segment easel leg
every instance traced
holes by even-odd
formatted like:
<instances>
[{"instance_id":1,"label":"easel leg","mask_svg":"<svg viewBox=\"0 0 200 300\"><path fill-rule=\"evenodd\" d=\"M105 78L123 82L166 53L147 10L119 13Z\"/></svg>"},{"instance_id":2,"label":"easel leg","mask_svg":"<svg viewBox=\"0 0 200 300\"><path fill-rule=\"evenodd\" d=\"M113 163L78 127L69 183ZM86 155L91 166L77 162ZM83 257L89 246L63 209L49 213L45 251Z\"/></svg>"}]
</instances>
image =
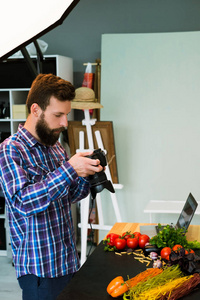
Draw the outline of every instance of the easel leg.
<instances>
[{"instance_id":1,"label":"easel leg","mask_svg":"<svg viewBox=\"0 0 200 300\"><path fill-rule=\"evenodd\" d=\"M96 204L98 213L99 225L104 225L104 221L103 214L102 205L101 198L100 194L97 194L96 197Z\"/></svg>"},{"instance_id":2,"label":"easel leg","mask_svg":"<svg viewBox=\"0 0 200 300\"><path fill-rule=\"evenodd\" d=\"M87 249L87 234L88 230L87 226L88 222L89 204L89 200L90 196L88 195L86 198L81 201L81 266L83 265L86 260L86 259L87 253L86 255Z\"/></svg>"},{"instance_id":3,"label":"easel leg","mask_svg":"<svg viewBox=\"0 0 200 300\"><path fill-rule=\"evenodd\" d=\"M81 265L83 265L86 260L87 254L86 255L87 247L87 238L88 226L89 208L90 196L87 197L81 201L81 225L80 223L81 231ZM89 110L84 110L85 115L85 119L82 123L86 126L87 135L88 139L89 149L92 150L94 149L93 138L92 133L91 126L94 125L96 120L90 120ZM97 194L96 203L97 201L97 207L99 219L99 224L93 224L93 228L95 229L110 230L110 226L106 225L104 225L103 213L102 208L101 198L99 194ZM117 201L116 194L110 193L117 221L117 222L121 222L121 217ZM100 131L96 131L95 133L97 141L98 147L105 151L101 137ZM80 142L80 147L81 148L76 151L84 151L84 136L82 132L79 136ZM105 171L108 178L112 182L109 166L107 166Z\"/></svg>"}]
</instances>

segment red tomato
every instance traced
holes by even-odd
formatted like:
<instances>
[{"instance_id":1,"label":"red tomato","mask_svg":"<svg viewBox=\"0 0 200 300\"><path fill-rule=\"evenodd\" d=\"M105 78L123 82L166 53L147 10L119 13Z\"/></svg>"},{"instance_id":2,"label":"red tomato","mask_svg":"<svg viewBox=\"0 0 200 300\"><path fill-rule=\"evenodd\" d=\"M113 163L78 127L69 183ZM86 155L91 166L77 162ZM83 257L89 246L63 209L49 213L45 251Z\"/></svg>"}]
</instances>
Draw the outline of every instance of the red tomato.
<instances>
[{"instance_id":1,"label":"red tomato","mask_svg":"<svg viewBox=\"0 0 200 300\"><path fill-rule=\"evenodd\" d=\"M189 250L185 250L185 254L187 255L187 254L191 253L195 254L194 250L190 249Z\"/></svg>"},{"instance_id":2,"label":"red tomato","mask_svg":"<svg viewBox=\"0 0 200 300\"><path fill-rule=\"evenodd\" d=\"M160 253L161 257L162 258L168 260L169 260L169 256L171 253L171 248L169 247L164 247L161 251Z\"/></svg>"},{"instance_id":3,"label":"red tomato","mask_svg":"<svg viewBox=\"0 0 200 300\"><path fill-rule=\"evenodd\" d=\"M174 245L172 249L173 251L177 252L182 248L183 248L181 245L177 244L175 245Z\"/></svg>"},{"instance_id":4,"label":"red tomato","mask_svg":"<svg viewBox=\"0 0 200 300\"><path fill-rule=\"evenodd\" d=\"M140 248L144 248L147 242L148 243L150 239L151 238L147 235L145 234L141 234L143 235L140 235L139 240L139 246Z\"/></svg>"},{"instance_id":5,"label":"red tomato","mask_svg":"<svg viewBox=\"0 0 200 300\"><path fill-rule=\"evenodd\" d=\"M195 251L191 249L190 248L189 253L191 253L195 254Z\"/></svg>"},{"instance_id":6,"label":"red tomato","mask_svg":"<svg viewBox=\"0 0 200 300\"><path fill-rule=\"evenodd\" d=\"M125 232L122 234L122 238L123 236L126 240L127 239L131 237L131 232Z\"/></svg>"},{"instance_id":7,"label":"red tomato","mask_svg":"<svg viewBox=\"0 0 200 300\"><path fill-rule=\"evenodd\" d=\"M132 249L133 249L137 248L138 244L138 240L135 236L134 238L128 238L127 241L127 246Z\"/></svg>"},{"instance_id":8,"label":"red tomato","mask_svg":"<svg viewBox=\"0 0 200 300\"><path fill-rule=\"evenodd\" d=\"M133 233L136 238L137 238L138 240L141 235L141 233L139 232L135 232Z\"/></svg>"},{"instance_id":9,"label":"red tomato","mask_svg":"<svg viewBox=\"0 0 200 300\"><path fill-rule=\"evenodd\" d=\"M116 238L114 242L114 246L119 250L121 250L125 248L126 246L126 240L123 238Z\"/></svg>"}]
</instances>

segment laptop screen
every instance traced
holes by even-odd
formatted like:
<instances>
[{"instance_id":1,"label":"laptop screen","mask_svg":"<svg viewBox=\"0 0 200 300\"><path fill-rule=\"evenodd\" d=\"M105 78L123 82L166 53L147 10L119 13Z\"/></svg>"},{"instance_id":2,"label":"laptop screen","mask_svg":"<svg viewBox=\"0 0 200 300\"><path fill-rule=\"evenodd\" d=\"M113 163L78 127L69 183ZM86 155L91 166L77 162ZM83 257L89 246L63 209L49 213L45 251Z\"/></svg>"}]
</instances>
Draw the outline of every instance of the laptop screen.
<instances>
[{"instance_id":1,"label":"laptop screen","mask_svg":"<svg viewBox=\"0 0 200 300\"><path fill-rule=\"evenodd\" d=\"M198 204L194 198L191 193L190 193L186 202L180 215L176 225L177 228L185 228L185 230L187 230L195 212L198 205Z\"/></svg>"}]
</instances>

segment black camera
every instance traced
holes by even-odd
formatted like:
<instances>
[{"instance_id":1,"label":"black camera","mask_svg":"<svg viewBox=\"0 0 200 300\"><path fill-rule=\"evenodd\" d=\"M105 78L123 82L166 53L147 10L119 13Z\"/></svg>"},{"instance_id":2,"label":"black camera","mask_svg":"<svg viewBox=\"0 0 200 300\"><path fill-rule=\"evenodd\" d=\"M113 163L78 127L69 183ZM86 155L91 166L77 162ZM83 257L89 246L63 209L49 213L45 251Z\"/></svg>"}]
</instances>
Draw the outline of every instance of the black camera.
<instances>
[{"instance_id":1,"label":"black camera","mask_svg":"<svg viewBox=\"0 0 200 300\"><path fill-rule=\"evenodd\" d=\"M94 199L96 198L96 194L100 192L105 188L110 191L110 192L115 193L115 191L112 184L110 180L108 180L106 175L104 171L99 171L101 172L97 172L93 175L89 175L90 190L91 192L92 198ZM104 168L107 164L105 153L105 152L100 149L97 149L96 151L95 149L92 155L88 156L88 158L95 159L99 159L100 161L100 165Z\"/></svg>"}]
</instances>

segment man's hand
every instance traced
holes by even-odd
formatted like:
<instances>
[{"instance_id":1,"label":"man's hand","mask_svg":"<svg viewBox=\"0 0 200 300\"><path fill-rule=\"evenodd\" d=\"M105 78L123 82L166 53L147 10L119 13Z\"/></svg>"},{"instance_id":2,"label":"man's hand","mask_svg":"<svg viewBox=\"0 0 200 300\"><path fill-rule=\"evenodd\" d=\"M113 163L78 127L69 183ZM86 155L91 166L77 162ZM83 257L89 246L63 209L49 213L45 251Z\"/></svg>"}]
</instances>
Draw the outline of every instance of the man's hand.
<instances>
[{"instance_id":1,"label":"man's hand","mask_svg":"<svg viewBox=\"0 0 200 300\"><path fill-rule=\"evenodd\" d=\"M72 156L68 161L75 170L80 177L86 177L90 175L94 175L97 172L99 172L103 170L103 168L100 164L100 160L98 159L92 159L85 156L92 155L93 151L89 151L91 152L80 152Z\"/></svg>"}]
</instances>

